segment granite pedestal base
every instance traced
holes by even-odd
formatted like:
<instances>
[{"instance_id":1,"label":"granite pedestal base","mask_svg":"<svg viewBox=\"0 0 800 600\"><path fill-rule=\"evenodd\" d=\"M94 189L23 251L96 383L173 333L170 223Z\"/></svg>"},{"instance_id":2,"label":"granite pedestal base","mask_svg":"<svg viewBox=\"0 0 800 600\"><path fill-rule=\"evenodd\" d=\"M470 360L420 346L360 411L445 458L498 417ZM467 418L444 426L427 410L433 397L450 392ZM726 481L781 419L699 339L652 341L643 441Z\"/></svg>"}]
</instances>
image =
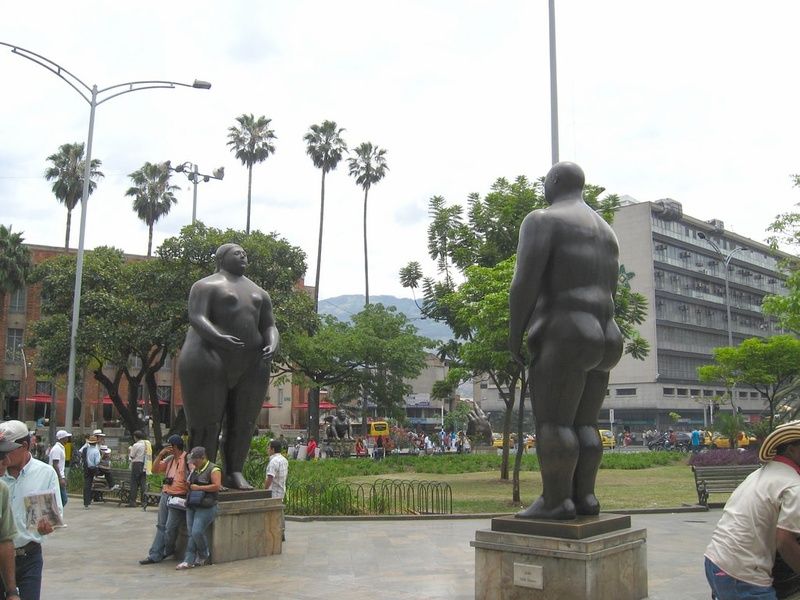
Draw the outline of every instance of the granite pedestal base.
<instances>
[{"instance_id":1,"label":"granite pedestal base","mask_svg":"<svg viewBox=\"0 0 800 600\"><path fill-rule=\"evenodd\" d=\"M580 517L573 521L543 521L502 517L493 520L492 530L478 530L472 545L475 549L475 600L640 600L647 597L646 530L630 528L630 517L602 515L595 517Z\"/></svg>"},{"instance_id":2,"label":"granite pedestal base","mask_svg":"<svg viewBox=\"0 0 800 600\"><path fill-rule=\"evenodd\" d=\"M284 506L281 499L268 498L265 491L240 492L236 491L220 492L218 514L208 531L211 562L216 564L276 554L281 554L284 518ZM179 531L176 547L176 556L183 558L186 546L186 527L185 522Z\"/></svg>"}]
</instances>

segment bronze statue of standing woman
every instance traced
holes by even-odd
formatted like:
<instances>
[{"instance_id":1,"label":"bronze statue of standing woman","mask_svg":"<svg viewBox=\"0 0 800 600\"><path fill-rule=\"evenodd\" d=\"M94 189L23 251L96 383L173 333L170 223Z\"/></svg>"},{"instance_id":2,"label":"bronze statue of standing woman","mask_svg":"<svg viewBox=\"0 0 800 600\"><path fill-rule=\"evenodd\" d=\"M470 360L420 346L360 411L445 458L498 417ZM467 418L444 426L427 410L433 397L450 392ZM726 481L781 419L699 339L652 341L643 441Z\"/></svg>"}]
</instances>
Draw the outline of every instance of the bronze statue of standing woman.
<instances>
[{"instance_id":1,"label":"bronze statue of standing woman","mask_svg":"<svg viewBox=\"0 0 800 600\"><path fill-rule=\"evenodd\" d=\"M269 381L271 359L279 344L279 334L275 323L270 295L243 274L248 264L246 251L239 245L230 243L220 246L216 252L217 272L194 283L189 294L189 329L178 360L178 367L191 446L205 446L210 461L216 460L220 431L224 419L223 451L225 462L224 486L239 489L252 489L241 473L248 453L256 420L265 398Z\"/></svg>"},{"instance_id":2,"label":"bronze statue of standing woman","mask_svg":"<svg viewBox=\"0 0 800 600\"><path fill-rule=\"evenodd\" d=\"M618 242L613 230L583 199L584 173L577 164L562 161L552 167L545 178L544 195L549 207L528 213L520 229L516 267L510 291L510 349L516 360L522 364L521 347L525 333L531 357L529 374L537 436L537 447L544 492L529 508L517 514L520 518L572 519L579 515L597 515L601 509L595 494L595 482L603 451L597 428L598 415L605 396L611 368L619 361L623 348L622 336L614 318L614 297L618 280Z\"/></svg>"}]
</instances>

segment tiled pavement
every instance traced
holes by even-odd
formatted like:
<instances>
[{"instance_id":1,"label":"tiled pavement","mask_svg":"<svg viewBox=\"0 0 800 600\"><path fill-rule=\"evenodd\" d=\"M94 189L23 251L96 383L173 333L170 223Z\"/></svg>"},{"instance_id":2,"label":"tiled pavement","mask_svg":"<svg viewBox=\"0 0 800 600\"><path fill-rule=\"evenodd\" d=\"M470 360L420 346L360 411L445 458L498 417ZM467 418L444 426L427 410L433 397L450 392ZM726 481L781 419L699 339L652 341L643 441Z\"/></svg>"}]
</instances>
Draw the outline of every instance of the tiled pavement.
<instances>
[{"instance_id":1,"label":"tiled pavement","mask_svg":"<svg viewBox=\"0 0 800 600\"><path fill-rule=\"evenodd\" d=\"M474 551L469 545L476 529L489 528L489 519L445 520L288 522L283 554L176 573L174 560L142 567L137 560L145 557L154 533L155 511L96 505L85 511L76 497L65 507L68 527L51 535L45 545L45 565L42 597L63 600L124 599L225 598L299 600L346 598L350 600L473 600ZM689 600L710 598L703 575L702 553L721 511L641 515L632 515L634 527L646 527L650 600Z\"/></svg>"}]
</instances>

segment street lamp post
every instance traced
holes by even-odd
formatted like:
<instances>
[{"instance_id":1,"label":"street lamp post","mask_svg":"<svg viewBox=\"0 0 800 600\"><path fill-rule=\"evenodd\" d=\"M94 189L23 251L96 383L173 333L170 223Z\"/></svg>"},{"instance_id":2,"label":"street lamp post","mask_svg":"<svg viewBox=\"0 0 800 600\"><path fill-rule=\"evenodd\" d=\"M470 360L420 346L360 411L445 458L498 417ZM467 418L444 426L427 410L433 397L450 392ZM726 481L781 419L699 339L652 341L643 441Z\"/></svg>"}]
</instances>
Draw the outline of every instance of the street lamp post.
<instances>
[{"instance_id":1,"label":"street lamp post","mask_svg":"<svg viewBox=\"0 0 800 600\"><path fill-rule=\"evenodd\" d=\"M76 342L80 308L85 232L89 186L95 114L97 106L120 95L148 89L173 89L177 87L186 87L198 89L210 89L211 83L197 79L191 84L160 80L145 80L122 83L99 89L96 84L90 87L79 78L50 59L29 50L1 41L0 45L11 48L11 52L29 60L43 67L63 80L79 94L90 105L89 126L86 147L85 168L81 204L81 218L74 290L70 342L65 420L65 425L68 429L72 423L72 418L75 382Z\"/></svg>"},{"instance_id":2,"label":"street lamp post","mask_svg":"<svg viewBox=\"0 0 800 600\"><path fill-rule=\"evenodd\" d=\"M198 165L190 162L185 162L180 164L175 167L171 167L171 162L167 161L168 170L180 173L184 173L189 181L193 182L193 194L192 217L191 223L194 225L196 220L197 194L197 187L200 182L207 182L213 179L222 181L224 177L224 166L213 170L211 175L199 173Z\"/></svg>"},{"instance_id":3,"label":"street lamp post","mask_svg":"<svg viewBox=\"0 0 800 600\"><path fill-rule=\"evenodd\" d=\"M727 322L728 346L733 347L730 298L728 268L732 258L737 252L747 250L747 247L738 246L726 254L722 250L714 241L709 238L702 232L698 232L698 237L706 241L717 253L723 259L724 269L725 295L725 299Z\"/></svg>"}]
</instances>

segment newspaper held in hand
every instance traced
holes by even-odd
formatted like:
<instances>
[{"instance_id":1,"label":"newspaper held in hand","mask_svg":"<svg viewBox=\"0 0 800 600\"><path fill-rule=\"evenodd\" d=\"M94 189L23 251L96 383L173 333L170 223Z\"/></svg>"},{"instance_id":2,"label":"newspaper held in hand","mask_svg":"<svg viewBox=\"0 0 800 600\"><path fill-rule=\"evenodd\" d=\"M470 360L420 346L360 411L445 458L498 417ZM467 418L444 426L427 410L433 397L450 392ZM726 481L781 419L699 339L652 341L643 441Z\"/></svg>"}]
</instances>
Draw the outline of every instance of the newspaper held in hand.
<instances>
[{"instance_id":1,"label":"newspaper held in hand","mask_svg":"<svg viewBox=\"0 0 800 600\"><path fill-rule=\"evenodd\" d=\"M46 491L36 492L25 496L23 500L26 512L26 518L25 520L27 528L34 530L38 528L38 523L44 518L54 528L66 526L63 519L56 497L56 492L47 490Z\"/></svg>"}]
</instances>

